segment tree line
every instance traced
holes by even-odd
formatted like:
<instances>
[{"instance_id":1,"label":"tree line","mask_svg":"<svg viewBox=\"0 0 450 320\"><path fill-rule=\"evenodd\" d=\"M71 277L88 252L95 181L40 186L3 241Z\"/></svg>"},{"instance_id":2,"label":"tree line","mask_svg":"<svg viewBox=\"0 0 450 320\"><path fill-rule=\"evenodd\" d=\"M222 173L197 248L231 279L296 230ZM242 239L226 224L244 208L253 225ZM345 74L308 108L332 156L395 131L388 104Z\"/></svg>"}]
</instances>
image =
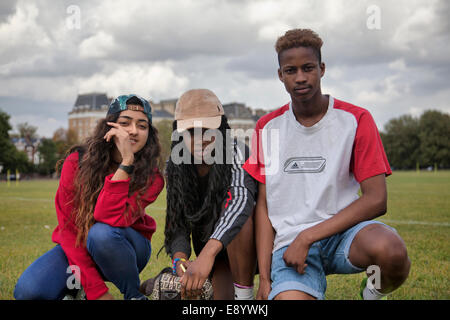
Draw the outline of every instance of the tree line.
<instances>
[{"instance_id":1,"label":"tree line","mask_svg":"<svg viewBox=\"0 0 450 320\"><path fill-rule=\"evenodd\" d=\"M384 131L380 133L387 156L390 164L393 169L407 170L420 168L435 167L441 169L450 168L450 115L436 110L427 110L419 117L413 117L409 115L404 115L390 120L384 127Z\"/></svg>"},{"instance_id":2,"label":"tree line","mask_svg":"<svg viewBox=\"0 0 450 320\"><path fill-rule=\"evenodd\" d=\"M8 134L12 127L9 122L10 116L6 113L0 110L0 165L4 166L1 173L5 173L9 170L12 174L18 171L22 174L37 173L43 175L51 175L55 170L55 166L58 159L62 158L68 148L77 142L77 137L75 132L61 128L57 129L54 133L52 138L41 138L38 144L36 141L38 139L37 132L38 128L27 123L21 123L17 125L17 129L18 133L12 134ZM26 151L18 151L12 140L14 138L18 138L23 139L25 146L29 147L32 155L39 154L39 163L35 164L29 160Z\"/></svg>"},{"instance_id":3,"label":"tree line","mask_svg":"<svg viewBox=\"0 0 450 320\"><path fill-rule=\"evenodd\" d=\"M436 110L427 110L419 117L405 115L392 119L384 126L384 130L380 133L389 162L393 169L404 170L432 167L443 169L450 168L450 115ZM36 150L40 156L39 164L35 165L29 161L25 152L17 150L11 140L12 137L22 138L30 145L33 140L37 138L37 128L26 123L17 125L18 133L13 135L9 134L12 128L9 122L10 116L0 109L0 163L3 167L2 174L9 170L13 173L17 170L23 173L38 173L42 175L50 175L54 173L56 162L63 157L68 149L79 141L76 132L62 128L57 129L54 133L52 138L42 138ZM167 160L170 155L172 121L165 120L154 124L159 134L162 151L161 159Z\"/></svg>"}]
</instances>

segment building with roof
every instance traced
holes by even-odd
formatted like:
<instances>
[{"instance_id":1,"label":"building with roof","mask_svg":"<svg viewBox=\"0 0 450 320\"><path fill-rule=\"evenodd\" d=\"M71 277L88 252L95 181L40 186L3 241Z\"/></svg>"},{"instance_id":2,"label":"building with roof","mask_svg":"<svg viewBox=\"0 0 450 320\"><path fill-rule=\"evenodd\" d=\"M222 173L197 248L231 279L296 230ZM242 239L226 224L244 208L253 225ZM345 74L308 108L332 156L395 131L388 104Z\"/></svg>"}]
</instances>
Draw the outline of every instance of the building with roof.
<instances>
[{"instance_id":1,"label":"building with roof","mask_svg":"<svg viewBox=\"0 0 450 320\"><path fill-rule=\"evenodd\" d=\"M173 121L174 119L174 115L165 110L158 110L152 109L152 122L154 123L158 123L159 121L166 120Z\"/></svg>"},{"instance_id":2,"label":"building with roof","mask_svg":"<svg viewBox=\"0 0 450 320\"><path fill-rule=\"evenodd\" d=\"M240 139L249 145L251 141L251 137L257 121L261 116L265 114L260 108L257 113L249 107L243 103L239 103L233 102L234 103L223 104L224 111L231 129L232 129L232 135Z\"/></svg>"},{"instance_id":3,"label":"building with roof","mask_svg":"<svg viewBox=\"0 0 450 320\"><path fill-rule=\"evenodd\" d=\"M77 134L79 141L82 141L88 137L93 131L100 119L104 119L110 102L112 99L107 97L106 93L97 93L80 94L78 95L72 110L69 112L68 123L69 130L74 130Z\"/></svg>"},{"instance_id":4,"label":"building with roof","mask_svg":"<svg viewBox=\"0 0 450 320\"><path fill-rule=\"evenodd\" d=\"M152 108L152 118L154 123L164 120L174 121L174 116L176 104L178 100L177 98L173 99L160 100L160 102L149 101Z\"/></svg>"},{"instance_id":5,"label":"building with roof","mask_svg":"<svg viewBox=\"0 0 450 320\"><path fill-rule=\"evenodd\" d=\"M167 113L172 115L172 119L173 121L173 116L175 112L176 104L178 100L178 98L173 98L175 99L170 99L162 100L158 103L151 101L150 100L151 107L152 105L152 110L159 110L167 112Z\"/></svg>"}]
</instances>

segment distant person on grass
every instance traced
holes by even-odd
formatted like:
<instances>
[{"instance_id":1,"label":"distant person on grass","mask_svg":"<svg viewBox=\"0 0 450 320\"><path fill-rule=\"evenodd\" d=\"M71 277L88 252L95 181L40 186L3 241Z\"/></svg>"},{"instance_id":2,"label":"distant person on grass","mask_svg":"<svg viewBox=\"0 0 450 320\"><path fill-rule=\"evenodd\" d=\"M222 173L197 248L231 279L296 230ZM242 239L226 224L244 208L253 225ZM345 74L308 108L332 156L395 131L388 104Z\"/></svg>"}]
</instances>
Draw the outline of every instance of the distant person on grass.
<instances>
[{"instance_id":1,"label":"distant person on grass","mask_svg":"<svg viewBox=\"0 0 450 320\"><path fill-rule=\"evenodd\" d=\"M40 257L21 275L15 288L14 295L16 299L45 299L54 300L61 299L68 294L76 294L77 288L68 288L67 282L71 276L69 265L79 268L79 274L74 273L85 292L87 299L113 299L104 281L110 281L120 289L126 299L146 299L139 291L139 273L146 265L151 255L151 245L150 240L156 228L155 220L144 212L145 208L156 199L165 184L159 170L160 147L156 130L152 125L151 107L147 101L135 95L117 97L109 107L106 118L100 121L91 137L83 145L72 147L68 152L63 164L55 202L58 224L51 237L58 245Z\"/></svg>"},{"instance_id":2,"label":"distant person on grass","mask_svg":"<svg viewBox=\"0 0 450 320\"><path fill-rule=\"evenodd\" d=\"M385 179L391 172L378 131L373 119L367 110L321 93L321 79L325 72L325 65L321 59L322 41L316 33L306 28L287 31L276 43L279 65L278 74L291 98L291 102L261 118L257 123L252 143L252 154L245 164L244 169L259 181L259 192L255 217L256 223L256 240L260 281L257 299L323 299L326 288L326 275L360 273L373 264L381 269L379 274L370 275L369 280L379 278L379 282L363 280L360 293L363 299L381 299L401 285L408 276L410 265L405 244L395 230L382 223L371 220L384 214L387 209L387 195Z\"/></svg>"},{"instance_id":3,"label":"distant person on grass","mask_svg":"<svg viewBox=\"0 0 450 320\"><path fill-rule=\"evenodd\" d=\"M254 240L253 216L257 185L255 180L241 168L249 154L247 147L242 143L230 138L230 128L221 103L212 91L205 89L194 89L184 93L177 102L173 127L175 135L172 139L171 156L167 165L167 210L165 230L165 249L173 260L174 273L182 277L182 295L186 297L197 296L207 278L211 279L214 292L214 299L253 299L253 282L256 266L256 250ZM191 236L197 258L191 262Z\"/></svg>"}]
</instances>

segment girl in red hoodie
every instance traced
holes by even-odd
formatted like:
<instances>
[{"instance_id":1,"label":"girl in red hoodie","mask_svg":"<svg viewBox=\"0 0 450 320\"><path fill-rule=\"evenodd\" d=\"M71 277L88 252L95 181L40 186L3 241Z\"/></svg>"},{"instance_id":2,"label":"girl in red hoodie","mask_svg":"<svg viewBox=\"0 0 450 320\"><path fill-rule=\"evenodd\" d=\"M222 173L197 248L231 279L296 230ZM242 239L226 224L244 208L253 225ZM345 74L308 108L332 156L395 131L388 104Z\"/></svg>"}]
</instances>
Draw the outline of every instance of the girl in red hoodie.
<instances>
[{"instance_id":1,"label":"girl in red hoodie","mask_svg":"<svg viewBox=\"0 0 450 320\"><path fill-rule=\"evenodd\" d=\"M152 125L151 107L146 100L136 95L127 95L116 98L110 105L106 118L98 123L94 133L84 144L70 148L63 162L60 181L55 200L58 224L51 238L57 245L38 259L24 271L15 287L14 295L16 299L60 299L83 288L87 299L113 299L104 281L110 281L119 288L125 299L142 299L146 298L139 292L139 274L147 264L151 253L151 237L157 227L153 218L145 214L145 207L155 201L164 185L164 181L159 171L160 146L156 130Z\"/></svg>"}]
</instances>

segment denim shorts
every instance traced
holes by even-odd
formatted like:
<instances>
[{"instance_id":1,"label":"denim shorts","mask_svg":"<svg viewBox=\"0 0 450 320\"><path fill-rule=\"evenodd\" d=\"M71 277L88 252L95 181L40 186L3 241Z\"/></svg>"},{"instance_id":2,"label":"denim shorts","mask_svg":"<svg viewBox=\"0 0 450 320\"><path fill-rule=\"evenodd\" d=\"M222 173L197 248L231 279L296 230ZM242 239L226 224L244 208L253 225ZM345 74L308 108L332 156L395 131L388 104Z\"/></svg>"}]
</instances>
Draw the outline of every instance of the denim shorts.
<instances>
[{"instance_id":1,"label":"denim shorts","mask_svg":"<svg viewBox=\"0 0 450 320\"><path fill-rule=\"evenodd\" d=\"M333 274L346 274L359 273L365 270L365 269L354 266L348 258L351 244L354 238L359 231L366 226L372 224L381 224L396 232L394 228L388 226L378 221L364 221L354 226L343 232L313 243L309 250L306 261L307 266L304 274L300 274L293 268L286 265L283 259L283 255L288 246L281 248L274 252L272 256L271 275L272 284L271 291L268 298L272 300L275 296L284 291L295 290L304 292L318 299L324 299L327 284L326 279L326 275Z\"/></svg>"}]
</instances>

